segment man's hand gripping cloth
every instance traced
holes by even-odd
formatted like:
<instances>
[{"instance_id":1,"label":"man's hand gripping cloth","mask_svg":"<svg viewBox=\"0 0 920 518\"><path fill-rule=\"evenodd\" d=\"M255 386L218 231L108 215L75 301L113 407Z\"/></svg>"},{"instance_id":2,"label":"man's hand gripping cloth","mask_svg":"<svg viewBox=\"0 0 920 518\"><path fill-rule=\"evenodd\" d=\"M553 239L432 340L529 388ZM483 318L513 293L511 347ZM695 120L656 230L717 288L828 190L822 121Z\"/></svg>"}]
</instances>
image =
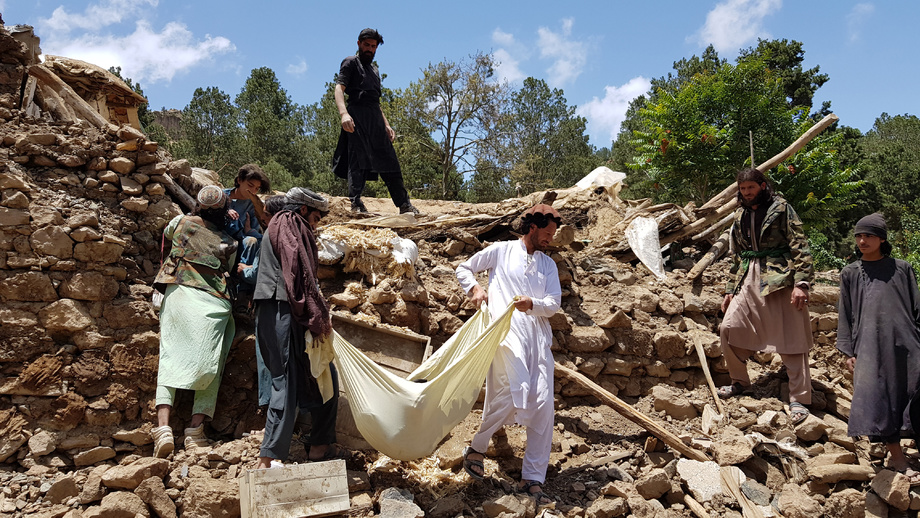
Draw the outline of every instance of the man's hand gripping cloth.
<instances>
[{"instance_id":1,"label":"man's hand gripping cloth","mask_svg":"<svg viewBox=\"0 0 920 518\"><path fill-rule=\"evenodd\" d=\"M494 321L489 324L489 311L484 303L478 312L463 325L442 347L404 380L380 367L335 332L333 343L339 374L358 429L369 444L389 457L400 460L415 460L431 454L443 438L468 415L479 395L497 348L509 331L513 309L513 303Z\"/></svg>"},{"instance_id":2,"label":"man's hand gripping cloth","mask_svg":"<svg viewBox=\"0 0 920 518\"><path fill-rule=\"evenodd\" d=\"M335 358L335 354L333 348L333 338L331 333L315 338L309 329L305 333L306 352L310 361L311 375L317 380L318 388L325 404L333 395L334 385L329 365Z\"/></svg>"}]
</instances>

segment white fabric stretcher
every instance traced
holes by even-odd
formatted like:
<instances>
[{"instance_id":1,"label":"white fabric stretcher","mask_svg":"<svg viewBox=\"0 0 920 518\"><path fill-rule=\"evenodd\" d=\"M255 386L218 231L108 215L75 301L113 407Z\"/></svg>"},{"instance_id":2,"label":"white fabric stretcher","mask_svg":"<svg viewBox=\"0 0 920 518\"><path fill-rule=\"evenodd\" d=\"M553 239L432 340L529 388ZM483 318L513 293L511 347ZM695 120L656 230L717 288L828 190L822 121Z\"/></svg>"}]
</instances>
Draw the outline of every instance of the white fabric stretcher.
<instances>
[{"instance_id":1,"label":"white fabric stretcher","mask_svg":"<svg viewBox=\"0 0 920 518\"><path fill-rule=\"evenodd\" d=\"M509 331L513 309L512 304L491 324L487 307L484 303L479 311L471 318L427 360L404 380L379 366L335 332L333 346L340 380L343 384L357 427L367 442L381 453L398 460L415 460L431 454L443 438L468 415L480 392L497 348Z\"/></svg>"}]
</instances>

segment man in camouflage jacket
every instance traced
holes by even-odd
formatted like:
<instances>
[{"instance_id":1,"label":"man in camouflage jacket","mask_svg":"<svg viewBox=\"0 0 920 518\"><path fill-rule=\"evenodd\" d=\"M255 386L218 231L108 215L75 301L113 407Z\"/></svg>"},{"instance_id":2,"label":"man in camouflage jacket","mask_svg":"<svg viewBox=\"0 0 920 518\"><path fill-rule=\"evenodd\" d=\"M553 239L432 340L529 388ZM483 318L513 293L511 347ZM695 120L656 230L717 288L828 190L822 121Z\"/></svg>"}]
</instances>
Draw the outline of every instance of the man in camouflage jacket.
<instances>
[{"instance_id":1,"label":"man in camouflage jacket","mask_svg":"<svg viewBox=\"0 0 920 518\"><path fill-rule=\"evenodd\" d=\"M774 194L772 202L768 206L762 227L759 243L761 250L771 249L784 251L781 256L768 256L761 258L761 274L760 285L761 295L766 296L782 288L797 286L807 291L814 277L813 259L809 251L807 240L802 228L802 222L790 204L778 194ZM727 283L725 294L736 295L741 288L747 268L742 269L743 260L739 251L752 250L751 238L740 231L745 214L751 211L741 208L735 212L733 224L731 228L731 247L734 252L732 265L730 270L731 278Z\"/></svg>"},{"instance_id":2,"label":"man in camouflage jacket","mask_svg":"<svg viewBox=\"0 0 920 518\"><path fill-rule=\"evenodd\" d=\"M754 352L780 353L789 376L790 410L793 423L798 424L809 414L806 406L811 404L811 384L808 363L808 352L812 344L810 320L807 307L809 286L814 276L813 262L800 219L790 204L780 196L773 193L762 172L752 168L738 172L739 201L742 205L737 211L730 231L733 254L732 277L727 285L722 307L725 314L720 330L721 345L733 384L719 389L720 397L729 397L742 393L751 383L745 363Z\"/></svg>"}]
</instances>

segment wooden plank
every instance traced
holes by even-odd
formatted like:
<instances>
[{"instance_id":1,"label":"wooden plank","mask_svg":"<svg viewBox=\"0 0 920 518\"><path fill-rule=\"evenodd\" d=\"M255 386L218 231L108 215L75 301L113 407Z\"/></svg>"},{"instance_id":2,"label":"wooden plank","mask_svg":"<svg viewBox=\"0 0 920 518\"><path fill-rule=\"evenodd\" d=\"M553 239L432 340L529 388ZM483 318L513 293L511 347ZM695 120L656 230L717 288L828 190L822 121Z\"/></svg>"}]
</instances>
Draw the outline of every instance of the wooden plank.
<instances>
[{"instance_id":1,"label":"wooden plank","mask_svg":"<svg viewBox=\"0 0 920 518\"><path fill-rule=\"evenodd\" d=\"M420 366L431 355L430 337L366 322L355 318L351 315L338 312L332 313L333 327L349 342L358 348L373 361L403 378Z\"/></svg>"},{"instance_id":2,"label":"wooden plank","mask_svg":"<svg viewBox=\"0 0 920 518\"><path fill-rule=\"evenodd\" d=\"M77 116L89 122L99 128L107 131L113 134L117 131L117 126L112 125L95 110L68 85L61 80L55 73L48 68L40 64L38 65L33 65L29 67L29 74L50 87L62 97Z\"/></svg>"},{"instance_id":3,"label":"wooden plank","mask_svg":"<svg viewBox=\"0 0 920 518\"><path fill-rule=\"evenodd\" d=\"M688 274L688 279L692 281L701 275L703 271L715 261L729 246L729 239L730 235L727 229L700 260L690 271Z\"/></svg>"},{"instance_id":4,"label":"wooden plank","mask_svg":"<svg viewBox=\"0 0 920 518\"><path fill-rule=\"evenodd\" d=\"M700 361L701 366L705 376L712 395L715 401L716 406L720 415L726 415L724 407L719 396L709 369L708 361L697 333L691 333L695 348Z\"/></svg>"},{"instance_id":5,"label":"wooden plank","mask_svg":"<svg viewBox=\"0 0 920 518\"><path fill-rule=\"evenodd\" d=\"M703 462L711 460L705 453L687 446L676 436L651 419L634 409L626 403L598 385L583 375L556 362L555 367L555 372L560 374L564 377L577 383L588 390L593 395L631 421L641 426L660 439L670 447L688 458Z\"/></svg>"},{"instance_id":6,"label":"wooden plank","mask_svg":"<svg viewBox=\"0 0 920 518\"><path fill-rule=\"evenodd\" d=\"M691 511L699 518L710 518L709 514L703 506L691 496L685 493L684 496L684 502Z\"/></svg>"},{"instance_id":7,"label":"wooden plank","mask_svg":"<svg viewBox=\"0 0 920 518\"><path fill-rule=\"evenodd\" d=\"M759 507L743 494L740 487L740 469L734 466L727 466L720 469L720 476L723 486L723 490L727 489L730 494L738 501L741 506L744 518L765 518Z\"/></svg>"},{"instance_id":8,"label":"wooden plank","mask_svg":"<svg viewBox=\"0 0 920 518\"><path fill-rule=\"evenodd\" d=\"M240 495L241 517L246 518L287 518L297 516L323 516L347 511L350 506L347 478L346 465L344 459L326 462L317 462L266 469L248 470L240 477Z\"/></svg>"}]
</instances>

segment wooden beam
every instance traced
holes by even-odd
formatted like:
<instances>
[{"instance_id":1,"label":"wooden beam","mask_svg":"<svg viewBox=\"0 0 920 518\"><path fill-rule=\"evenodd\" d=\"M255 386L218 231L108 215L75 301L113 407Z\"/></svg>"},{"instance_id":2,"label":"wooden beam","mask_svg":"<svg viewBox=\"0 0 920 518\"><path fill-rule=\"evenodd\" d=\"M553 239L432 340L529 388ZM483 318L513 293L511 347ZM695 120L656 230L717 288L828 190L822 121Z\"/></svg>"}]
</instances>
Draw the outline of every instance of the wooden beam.
<instances>
[{"instance_id":1,"label":"wooden beam","mask_svg":"<svg viewBox=\"0 0 920 518\"><path fill-rule=\"evenodd\" d=\"M196 207L197 201L180 186L167 174L151 176L151 181L162 183L171 194L180 201L180 203L186 207L189 212Z\"/></svg>"},{"instance_id":2,"label":"wooden beam","mask_svg":"<svg viewBox=\"0 0 920 518\"><path fill-rule=\"evenodd\" d=\"M44 83L39 83L38 86L42 96L42 102L44 109L52 114L56 120L63 122L75 122L76 116L65 101L54 90Z\"/></svg>"},{"instance_id":3,"label":"wooden beam","mask_svg":"<svg viewBox=\"0 0 920 518\"><path fill-rule=\"evenodd\" d=\"M691 333L695 348L699 358L702 369L720 415L726 415L724 407L719 396L709 369L708 362L705 352L701 343L699 337L696 333Z\"/></svg>"},{"instance_id":4,"label":"wooden beam","mask_svg":"<svg viewBox=\"0 0 920 518\"><path fill-rule=\"evenodd\" d=\"M629 405L608 391L604 389L583 375L556 362L555 367L555 372L587 389L590 393L631 421L643 427L670 447L686 457L695 460L703 462L711 460L705 453L687 446L677 436L665 429L656 422L634 409Z\"/></svg>"},{"instance_id":5,"label":"wooden beam","mask_svg":"<svg viewBox=\"0 0 920 518\"><path fill-rule=\"evenodd\" d=\"M732 222L734 215L733 213L726 216L702 232L691 237L691 242L697 242L709 238L713 234L722 230Z\"/></svg>"},{"instance_id":6,"label":"wooden beam","mask_svg":"<svg viewBox=\"0 0 920 518\"><path fill-rule=\"evenodd\" d=\"M65 83L52 71L43 65L38 64L29 67L29 74L48 86L58 94L69 106L72 109L76 116L89 122L100 129L107 131L113 134L117 131L117 127L111 124L96 111L69 86Z\"/></svg>"},{"instance_id":7,"label":"wooden beam","mask_svg":"<svg viewBox=\"0 0 920 518\"><path fill-rule=\"evenodd\" d=\"M703 271L715 261L729 246L729 231L726 230L720 237L690 271L688 274L688 279L692 281L701 275Z\"/></svg>"}]
</instances>

